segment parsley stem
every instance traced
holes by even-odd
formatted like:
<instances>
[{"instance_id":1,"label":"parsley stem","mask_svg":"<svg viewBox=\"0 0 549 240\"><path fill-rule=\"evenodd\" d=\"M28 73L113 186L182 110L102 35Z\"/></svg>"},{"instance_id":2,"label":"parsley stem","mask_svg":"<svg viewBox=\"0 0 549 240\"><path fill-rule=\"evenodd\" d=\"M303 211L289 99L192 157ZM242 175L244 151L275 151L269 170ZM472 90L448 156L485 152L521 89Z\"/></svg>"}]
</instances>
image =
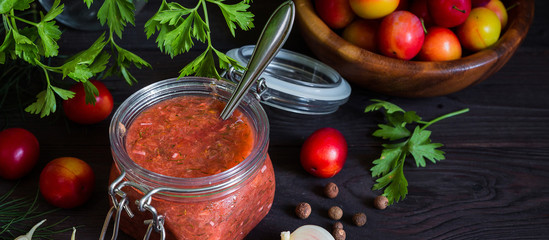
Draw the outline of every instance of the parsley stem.
<instances>
[{"instance_id":1,"label":"parsley stem","mask_svg":"<svg viewBox=\"0 0 549 240\"><path fill-rule=\"evenodd\" d=\"M6 32L6 36L10 30L11 32L11 26L9 24L9 19L4 15L6 14L2 14L2 16L3 26L2 26L4 31Z\"/></svg>"},{"instance_id":2,"label":"parsley stem","mask_svg":"<svg viewBox=\"0 0 549 240\"><path fill-rule=\"evenodd\" d=\"M40 67L43 69L46 79L46 81L49 88L51 85L49 77L49 74L47 68L46 68L42 66Z\"/></svg>"},{"instance_id":3,"label":"parsley stem","mask_svg":"<svg viewBox=\"0 0 549 240\"><path fill-rule=\"evenodd\" d=\"M115 43L114 38L113 32L112 29L109 33L109 38L108 40L111 46L111 49L116 49L114 48L118 49L118 45Z\"/></svg>"},{"instance_id":4,"label":"parsley stem","mask_svg":"<svg viewBox=\"0 0 549 240\"><path fill-rule=\"evenodd\" d=\"M205 23L207 27L207 29L211 29L210 28L208 13L206 3L206 1L202 0L201 1L203 8ZM208 42L208 48L210 48L212 46L211 37L210 31L206 31Z\"/></svg>"},{"instance_id":5,"label":"parsley stem","mask_svg":"<svg viewBox=\"0 0 549 240\"><path fill-rule=\"evenodd\" d=\"M10 18L11 22L11 27L12 29L16 29L16 32L18 32L17 30L16 19L12 17ZM13 8L10 12L11 13L7 16L14 16L15 14L15 12Z\"/></svg>"},{"instance_id":6,"label":"parsley stem","mask_svg":"<svg viewBox=\"0 0 549 240\"><path fill-rule=\"evenodd\" d=\"M469 111L469 108L466 108L461 110L446 114L436 118L428 122L422 121L417 121L418 123L425 124L424 126L419 129L423 130L429 126L441 120L458 115Z\"/></svg>"},{"instance_id":7,"label":"parsley stem","mask_svg":"<svg viewBox=\"0 0 549 240\"><path fill-rule=\"evenodd\" d=\"M9 14L8 16L12 17L12 18L22 22L26 23L30 25L36 26L37 24L37 23L30 21L27 20L23 18L21 18L17 16Z\"/></svg>"},{"instance_id":8,"label":"parsley stem","mask_svg":"<svg viewBox=\"0 0 549 240\"><path fill-rule=\"evenodd\" d=\"M58 73L62 73L61 67L54 67L44 64L40 61L37 59L34 61L36 65L40 67L46 71ZM49 81L48 82L49 84Z\"/></svg>"}]
</instances>

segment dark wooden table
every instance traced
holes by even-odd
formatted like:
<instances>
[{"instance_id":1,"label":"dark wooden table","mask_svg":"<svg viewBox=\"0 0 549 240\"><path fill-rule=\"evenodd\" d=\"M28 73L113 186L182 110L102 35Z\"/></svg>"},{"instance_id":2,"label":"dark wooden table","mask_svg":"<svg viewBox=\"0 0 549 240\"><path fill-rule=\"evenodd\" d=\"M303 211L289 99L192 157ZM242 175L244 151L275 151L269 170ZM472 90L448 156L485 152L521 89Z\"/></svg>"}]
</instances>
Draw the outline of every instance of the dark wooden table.
<instances>
[{"instance_id":1,"label":"dark wooden table","mask_svg":"<svg viewBox=\"0 0 549 240\"><path fill-rule=\"evenodd\" d=\"M279 239L280 231L293 230L304 224L316 224L331 230L332 221L327 216L327 209L334 205L341 206L345 213L342 220L348 239L547 239L549 235L549 17L549 1L537 1L535 17L525 41L506 65L498 72L483 82L459 92L445 96L423 99L408 99L382 95L354 86L350 100L333 114L318 116L293 114L266 107L270 123L270 153L276 173L276 195L272 209L265 219L245 239ZM19 183L12 197L33 197L37 190L39 173L47 162L57 157L70 156L81 158L91 165L97 177L92 198L84 205L74 209L58 211L47 216L50 222L69 216L59 227L79 226L76 239L97 239L109 206L107 194L107 177L112 161L107 132L110 118L96 125L78 125L67 120L60 109L53 115L42 119L25 113L12 100L1 109L0 126L25 128L34 133L40 141L41 149L39 163L28 176L18 181L0 180L0 195ZM443 143L447 159L436 164L430 164L425 168L417 168L410 162L405 165L405 172L409 185L409 193L406 199L384 210L375 210L371 201L382 192L370 190L374 182L369 171L373 162L380 154L382 141L371 136L377 124L383 121L381 114L365 114L364 109L372 98L388 100L408 110L415 110L427 120L455 110L470 108L468 113L442 121L430 127L433 141ZM160 53L153 39L147 40L142 28L145 22L156 10L160 1L151 0L137 17L135 28L128 28L119 44L137 53L152 64L154 68L133 71L139 82L130 88L122 79L112 78L103 80L114 96L115 108L133 92L151 83L178 75L178 70L202 51L200 44L190 53L172 59ZM320 127L331 127L341 130L349 144L349 155L342 172L330 179L315 178L304 171L299 162L300 147L307 136ZM247 32L238 31L235 39L228 38L223 19L212 16L212 26L215 46L224 51L247 44L255 44L268 16L282 1L254 1L252 9L256 16L256 28ZM69 54L83 49L96 39L100 32L83 32L66 28L61 40L61 53ZM305 54L311 54L295 26L285 48ZM323 198L320 188L331 180L340 186L340 195L335 199ZM303 201L310 203L313 209L311 216L305 220L298 219L293 211L296 204ZM365 212L369 219L364 227L353 226L350 219L355 212ZM53 208L39 197L40 209L45 210ZM58 235L54 239L69 239L69 232ZM119 239L130 239L123 234Z\"/></svg>"}]
</instances>

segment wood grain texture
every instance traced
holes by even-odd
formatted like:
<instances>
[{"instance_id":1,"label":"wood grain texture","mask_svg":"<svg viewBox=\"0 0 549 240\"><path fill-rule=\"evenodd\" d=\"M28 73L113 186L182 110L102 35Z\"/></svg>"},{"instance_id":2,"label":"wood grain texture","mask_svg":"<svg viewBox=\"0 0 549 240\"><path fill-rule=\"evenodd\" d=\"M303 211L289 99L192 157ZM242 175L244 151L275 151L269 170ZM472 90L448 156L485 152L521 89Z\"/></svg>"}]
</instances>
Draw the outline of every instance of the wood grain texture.
<instances>
[{"instance_id":1,"label":"wood grain texture","mask_svg":"<svg viewBox=\"0 0 549 240\"><path fill-rule=\"evenodd\" d=\"M296 17L303 37L316 56L339 72L345 78L349 81L366 88L389 95L403 97L429 97L445 95L459 91L467 87L481 82L500 69L510 58L517 49L527 33L534 16L534 0L521 1L509 13L509 26L495 45L486 49L453 61L439 62L407 61L391 58L365 50L346 41L335 32L330 29L316 14L312 0L296 0L297 12ZM505 2L509 6L518 1Z\"/></svg>"},{"instance_id":2,"label":"wood grain texture","mask_svg":"<svg viewBox=\"0 0 549 240\"><path fill-rule=\"evenodd\" d=\"M266 107L271 129L269 153L274 164L277 186L272 210L262 222L247 236L246 240L278 240L281 231L292 230L304 224L315 224L330 229L333 223L327 216L327 209L335 204L344 210L343 224L349 240L381 239L547 239L549 235L549 47L549 1L537 1L535 17L522 44L502 68L482 82L458 92L442 96L420 99L396 97L368 90L353 83L350 100L333 114L317 116L300 115ZM72 156L87 160L96 174L96 183L91 200L79 208L58 211L47 216L49 223L69 217L60 227L78 226L77 239L97 239L109 206L107 194L108 175L112 160L108 136L108 120L95 125L78 125L67 120L60 109L50 117L42 119L23 113L14 97L0 109L0 127L23 127L34 133L40 141L41 151L39 163L28 176L18 181L0 180L0 195L18 184L14 197L33 197L36 192L40 170L55 157ZM409 184L409 193L406 199L382 211L374 209L372 201L380 192L370 190L374 182L369 171L373 161L380 155L382 141L370 135L383 120L382 114L363 112L372 98L388 100L407 110L414 110L426 120L463 108L471 108L468 113L436 123L430 127L433 142L443 142L446 160L419 169L409 160L404 171ZM160 53L153 39L147 40L140 28L159 6L160 0L151 0L136 20L137 29L129 28L121 45L138 53L152 64L154 68L133 71L139 82L130 88L122 79L112 78L103 80L114 96L115 108L131 94L146 85L178 74L179 69L201 51L200 46L190 54L171 58ZM304 171L299 164L299 153L302 142L315 130L327 126L338 128L350 143L348 159L341 173L330 179L315 178ZM248 32L237 32L237 39L227 39L225 33L213 34L222 51L255 42L270 13L283 1L253 1L253 10L256 15L256 29ZM84 48L98 36L101 32L81 32L64 28L61 48L70 53ZM298 27L294 28L285 48L312 56L312 50L307 47ZM294 215L294 206L301 201L309 202L313 210L311 216L303 221ZM340 195L334 199L322 197L321 188L330 180L340 186ZM352 226L351 215L363 211L368 217L367 225L360 227ZM39 198L40 210L53 209L43 199ZM57 235L54 239L69 239L70 233ZM224 23L220 18L214 22L221 29ZM118 239L132 239L122 233Z\"/></svg>"}]
</instances>

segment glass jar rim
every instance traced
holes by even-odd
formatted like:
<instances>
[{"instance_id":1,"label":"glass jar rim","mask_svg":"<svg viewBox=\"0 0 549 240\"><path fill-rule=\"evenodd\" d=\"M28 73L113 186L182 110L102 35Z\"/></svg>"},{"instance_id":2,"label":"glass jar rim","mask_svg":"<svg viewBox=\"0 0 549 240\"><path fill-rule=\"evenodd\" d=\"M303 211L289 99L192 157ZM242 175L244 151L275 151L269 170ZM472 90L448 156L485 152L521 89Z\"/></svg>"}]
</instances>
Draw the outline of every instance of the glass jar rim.
<instances>
[{"instance_id":1,"label":"glass jar rim","mask_svg":"<svg viewBox=\"0 0 549 240\"><path fill-rule=\"evenodd\" d=\"M227 191L245 181L262 166L267 154L269 134L269 125L267 115L257 99L250 92L245 96L238 108L250 118L255 132L254 137L254 146L249 156L234 167L221 173L203 177L193 178L181 178L163 175L146 169L131 160L126 151L125 144L125 135L128 127L142 111L159 102L168 99L189 94L200 94L213 96L223 101L227 101L235 87L232 83L209 78L197 77L185 77L180 79L174 78L159 81L149 85L137 91L127 98L118 108L113 115L109 128L109 137L114 161L120 171L126 171L126 179L138 183L148 190L161 187L174 189L174 192L163 192L164 195L184 197L208 196Z\"/></svg>"}]
</instances>

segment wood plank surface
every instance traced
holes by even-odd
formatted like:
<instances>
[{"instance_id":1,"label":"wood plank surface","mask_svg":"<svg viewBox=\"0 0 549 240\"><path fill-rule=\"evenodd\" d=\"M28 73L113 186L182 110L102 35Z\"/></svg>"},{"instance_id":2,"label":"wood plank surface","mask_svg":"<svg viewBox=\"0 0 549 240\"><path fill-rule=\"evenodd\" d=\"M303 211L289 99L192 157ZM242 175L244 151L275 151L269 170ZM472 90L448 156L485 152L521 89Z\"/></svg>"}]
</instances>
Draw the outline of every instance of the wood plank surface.
<instances>
[{"instance_id":1,"label":"wood plank surface","mask_svg":"<svg viewBox=\"0 0 549 240\"><path fill-rule=\"evenodd\" d=\"M527 37L515 54L503 68L485 81L457 93L439 97L422 99L411 99L386 96L353 86L350 100L332 115L311 116L291 113L265 106L270 121L270 139L269 154L274 164L276 179L276 192L273 207L267 216L245 239L278 240L281 231L293 230L304 224L316 224L331 230L334 221L328 218L327 209L335 204L345 211L342 221L349 239L549 239L549 16L549 1L537 1L535 17ZM68 217L59 227L78 226L77 239L97 239L109 206L107 193L109 169L112 163L108 134L109 120L93 125L79 125L66 120L60 108L54 115L41 119L23 112L20 103L12 99L0 109L0 127L23 127L34 133L40 142L41 149L39 163L28 176L19 181L0 180L0 195L18 184L13 197L34 197L38 188L38 175L47 162L57 157L72 156L86 160L94 170L97 179L92 198L83 206L50 214L47 220L53 222ZM371 162L380 155L382 141L370 135L384 119L380 113L363 113L372 98L388 100L407 110L414 110L426 120L464 108L471 108L468 113L436 123L430 127L433 142L443 142L447 159L420 169L411 162L407 162L404 171L409 184L409 193L406 199L383 210L374 209L372 200L382 192L370 190L375 181L370 174ZM191 53L171 58L159 52L153 39L147 39L142 30L143 24L157 10L160 0L150 0L136 19L136 28L127 28L121 45L137 53L153 65L153 69L143 69L133 71L139 82L130 88L122 79L112 78L103 80L114 96L115 108L131 94L140 88L156 81L177 76L179 69L201 52L199 47ZM330 179L315 178L304 171L299 164L299 154L302 143L312 132L321 127L334 127L342 132L349 144L348 159L341 173ZM248 32L237 32L235 39L227 38L223 19L212 20L215 44L223 51L248 44L254 44L269 15L282 1L253 1L251 10L256 14L256 28ZM99 32L83 32L65 28L60 46L64 54L70 54L82 49L95 40ZM312 56L295 26L285 48ZM333 200L322 196L321 187L331 180L340 186L340 195ZM313 209L311 217L304 220L297 218L293 211L298 202L309 202ZM364 227L352 226L351 217L355 212L365 212L369 219ZM53 209L40 197L38 201L41 210ZM70 233L58 234L55 239L69 239ZM132 239L123 234L117 239Z\"/></svg>"}]
</instances>

